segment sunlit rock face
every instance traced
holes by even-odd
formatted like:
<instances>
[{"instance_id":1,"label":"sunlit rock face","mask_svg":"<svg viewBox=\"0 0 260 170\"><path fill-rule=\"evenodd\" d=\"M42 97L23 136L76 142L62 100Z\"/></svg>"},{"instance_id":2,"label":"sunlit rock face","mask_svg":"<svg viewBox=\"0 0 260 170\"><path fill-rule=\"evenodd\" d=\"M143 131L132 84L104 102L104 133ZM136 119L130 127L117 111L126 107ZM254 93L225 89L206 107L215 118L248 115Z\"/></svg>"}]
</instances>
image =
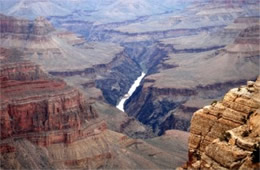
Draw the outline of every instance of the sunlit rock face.
<instances>
[{"instance_id":1,"label":"sunlit rock face","mask_svg":"<svg viewBox=\"0 0 260 170\"><path fill-rule=\"evenodd\" d=\"M256 169L260 167L259 160L259 144L260 140L259 136L260 118L260 111L259 113L260 103L259 99L260 91L260 78L259 76L255 83L250 81L244 86L230 90L224 97L222 101L215 102L195 112L192 118L190 130L191 134L189 138L189 161L186 166L190 168L208 168L217 169L224 168L231 169L229 168L242 169Z\"/></svg>"}]
</instances>

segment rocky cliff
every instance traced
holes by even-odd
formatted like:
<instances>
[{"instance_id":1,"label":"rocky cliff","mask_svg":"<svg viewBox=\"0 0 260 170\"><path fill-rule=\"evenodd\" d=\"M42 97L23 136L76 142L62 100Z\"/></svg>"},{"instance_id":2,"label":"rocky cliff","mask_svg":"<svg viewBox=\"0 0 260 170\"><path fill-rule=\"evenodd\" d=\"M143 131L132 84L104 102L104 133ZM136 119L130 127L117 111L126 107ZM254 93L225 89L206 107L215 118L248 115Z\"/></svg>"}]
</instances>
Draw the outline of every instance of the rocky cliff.
<instances>
[{"instance_id":1,"label":"rocky cliff","mask_svg":"<svg viewBox=\"0 0 260 170\"><path fill-rule=\"evenodd\" d=\"M0 72L1 88L1 130L1 140L10 137L17 137L22 136L32 140L37 143L44 145L48 145L54 142L71 142L70 135L74 133L75 139L79 136L79 131L84 129L86 125L85 120L93 119L97 117L97 113L89 106L81 93L75 89L67 85L64 81L48 77L39 67L29 61L21 59L21 54L16 51L1 48L1 68ZM46 138L45 133L56 130L57 130L57 134ZM16 60L11 60L11 58L16 58Z\"/></svg>"},{"instance_id":2,"label":"rocky cliff","mask_svg":"<svg viewBox=\"0 0 260 170\"><path fill-rule=\"evenodd\" d=\"M260 76L255 82L249 81L246 86L240 86L239 88L235 88L231 90L224 96L223 100L214 102L210 105L203 108L195 112L192 118L191 122L189 142L189 161L185 167L189 169L196 169L200 168L205 169L260 169L260 163L259 153L260 145L260 99Z\"/></svg>"},{"instance_id":3,"label":"rocky cliff","mask_svg":"<svg viewBox=\"0 0 260 170\"><path fill-rule=\"evenodd\" d=\"M1 38L7 38L9 34L13 35L8 37L16 39L14 38L29 40L36 40L41 41L39 40L44 40L43 36L53 31L54 31L54 29L50 23L44 18L43 17L39 17L32 21L24 19L17 19L13 17L7 16L0 14L1 26L1 31L0 29L1 34Z\"/></svg>"}]
</instances>

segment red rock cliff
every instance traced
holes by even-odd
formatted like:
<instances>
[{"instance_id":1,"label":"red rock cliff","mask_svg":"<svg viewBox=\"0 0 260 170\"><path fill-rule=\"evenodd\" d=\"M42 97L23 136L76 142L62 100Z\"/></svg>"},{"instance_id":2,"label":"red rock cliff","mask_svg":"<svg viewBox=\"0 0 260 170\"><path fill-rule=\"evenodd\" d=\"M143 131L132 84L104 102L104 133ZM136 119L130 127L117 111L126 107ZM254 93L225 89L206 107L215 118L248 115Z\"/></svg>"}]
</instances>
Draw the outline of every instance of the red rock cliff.
<instances>
[{"instance_id":1,"label":"red rock cliff","mask_svg":"<svg viewBox=\"0 0 260 170\"><path fill-rule=\"evenodd\" d=\"M67 85L64 81L48 77L39 67L28 61L17 59L14 63L10 60L15 54L5 49L1 49L1 57L2 55L0 74L0 81L1 86L0 90L1 106L0 112L1 128L1 139L9 137L15 137L24 136L40 144L46 145L50 143L38 133L47 132L58 130L56 137L60 139L55 139L52 141L67 142L69 134L74 134L75 138L82 136L79 132L87 126L86 121L97 117L97 113L86 101L82 94L77 90Z\"/></svg>"}]
</instances>

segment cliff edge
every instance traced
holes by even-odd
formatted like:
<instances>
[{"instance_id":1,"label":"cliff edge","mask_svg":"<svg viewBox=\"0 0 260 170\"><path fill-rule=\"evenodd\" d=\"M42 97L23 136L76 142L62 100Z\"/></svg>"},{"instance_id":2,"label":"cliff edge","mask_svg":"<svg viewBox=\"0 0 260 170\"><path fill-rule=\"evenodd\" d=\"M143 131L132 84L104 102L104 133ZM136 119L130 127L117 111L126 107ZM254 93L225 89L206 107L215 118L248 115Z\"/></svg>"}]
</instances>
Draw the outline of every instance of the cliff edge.
<instances>
[{"instance_id":1,"label":"cliff edge","mask_svg":"<svg viewBox=\"0 0 260 170\"><path fill-rule=\"evenodd\" d=\"M210 106L206 106L195 113L192 118L190 130L189 145L189 160L183 168L192 169L259 169L260 167L259 159L260 137L260 75L256 81L257 82L248 81L247 85L232 89L225 95L222 101L214 101Z\"/></svg>"}]
</instances>

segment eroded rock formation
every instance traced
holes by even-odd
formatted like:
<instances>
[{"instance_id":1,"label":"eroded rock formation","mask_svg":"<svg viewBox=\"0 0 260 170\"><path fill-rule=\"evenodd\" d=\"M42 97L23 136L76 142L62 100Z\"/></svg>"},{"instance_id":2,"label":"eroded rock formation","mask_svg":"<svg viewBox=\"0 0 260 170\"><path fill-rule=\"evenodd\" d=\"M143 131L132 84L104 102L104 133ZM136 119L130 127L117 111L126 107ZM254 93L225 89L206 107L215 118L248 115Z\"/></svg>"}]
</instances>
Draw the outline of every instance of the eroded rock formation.
<instances>
[{"instance_id":1,"label":"eroded rock formation","mask_svg":"<svg viewBox=\"0 0 260 170\"><path fill-rule=\"evenodd\" d=\"M28 61L21 59L18 52L1 48L1 68L0 72L1 94L1 140L12 136L13 137L26 136L26 138L30 139L34 142L44 145L48 145L54 142L70 142L78 137L81 136L82 131L86 125L85 120L96 118L97 114L94 109L90 106L88 104L81 93L77 90L69 86L63 81L58 79L50 78L36 65ZM43 134L55 130L59 131L52 137L47 137ZM12 61L11 59L16 57L16 61ZM70 139L72 134L74 139Z\"/></svg>"},{"instance_id":2,"label":"eroded rock formation","mask_svg":"<svg viewBox=\"0 0 260 170\"><path fill-rule=\"evenodd\" d=\"M8 34L12 33L12 36L9 36L9 38L17 39L34 40L43 41L41 40L46 40L43 36L54 31L54 29L50 23L44 18L43 17L39 17L32 21L25 19L17 19L13 17L7 16L0 14L1 26L1 31L0 29L1 34L1 38L7 38Z\"/></svg>"},{"instance_id":3,"label":"eroded rock formation","mask_svg":"<svg viewBox=\"0 0 260 170\"><path fill-rule=\"evenodd\" d=\"M197 168L208 169L259 169L260 167L259 153L260 145L260 78L259 76L256 82L249 81L246 86L242 86L231 90L225 95L222 101L215 101L210 106L206 106L194 113L191 123L190 132L191 134L189 138L189 161L186 168L191 169Z\"/></svg>"}]
</instances>

